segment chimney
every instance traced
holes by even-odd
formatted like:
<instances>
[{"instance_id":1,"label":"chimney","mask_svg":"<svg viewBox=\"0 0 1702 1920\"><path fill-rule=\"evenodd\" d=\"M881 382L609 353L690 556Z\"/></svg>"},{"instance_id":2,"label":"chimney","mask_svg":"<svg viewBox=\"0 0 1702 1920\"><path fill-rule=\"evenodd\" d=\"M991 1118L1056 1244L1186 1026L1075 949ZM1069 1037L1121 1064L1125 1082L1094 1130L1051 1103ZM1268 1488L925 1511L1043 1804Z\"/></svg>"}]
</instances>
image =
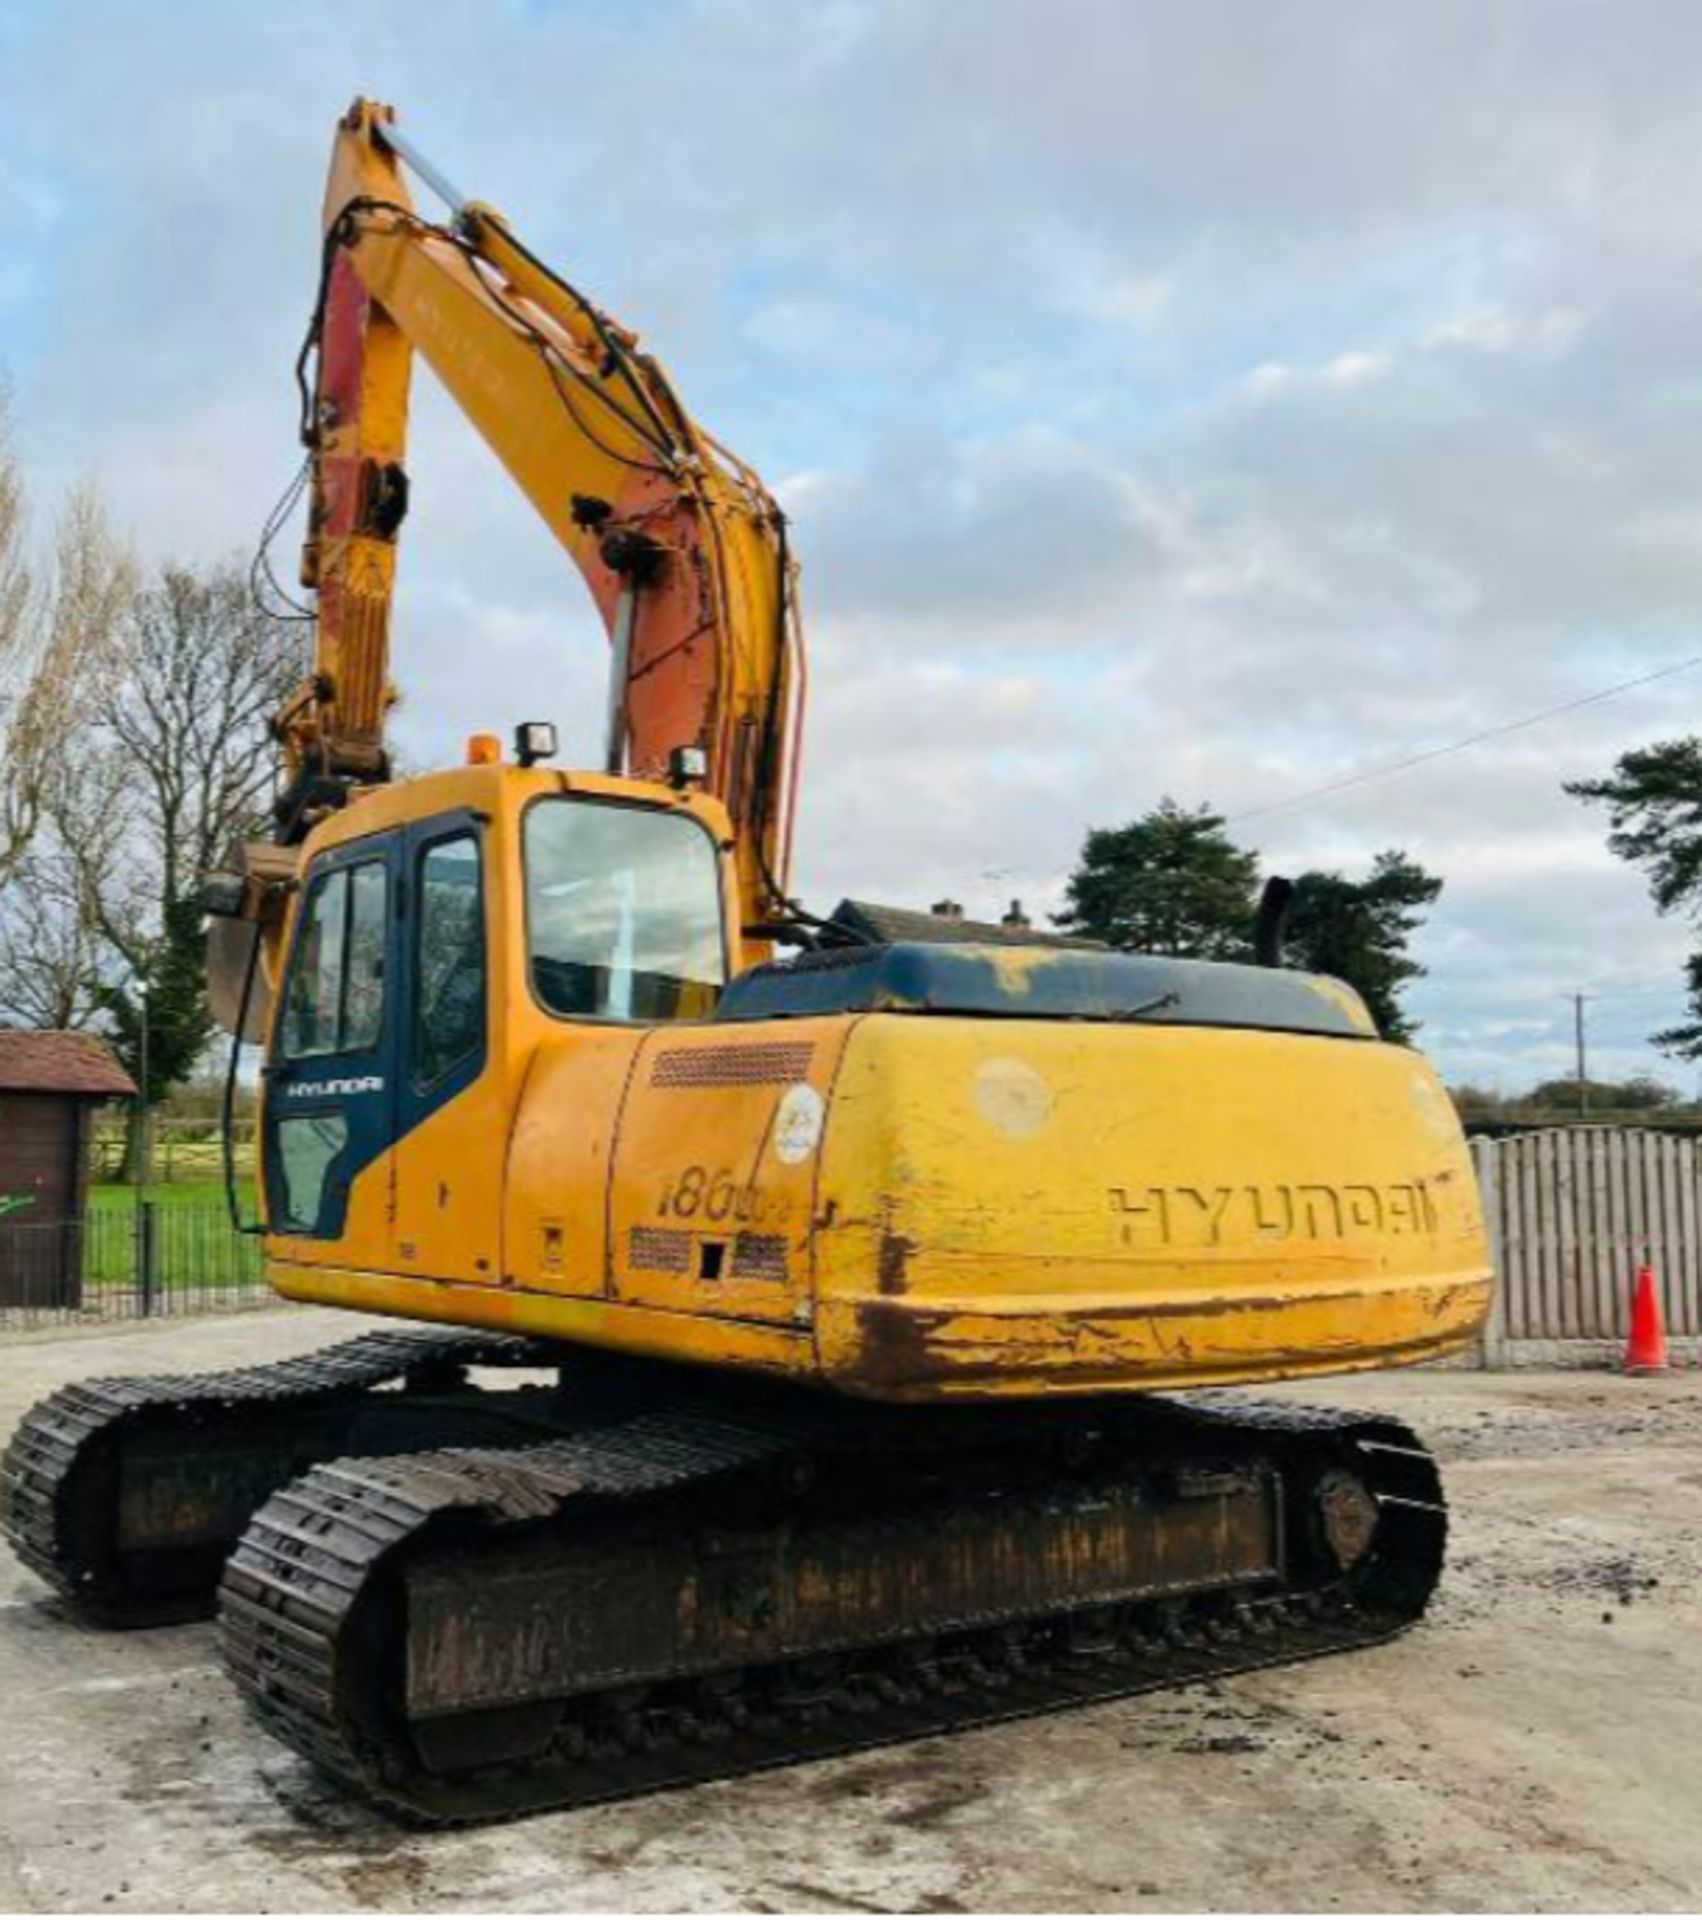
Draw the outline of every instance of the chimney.
<instances>
[{"instance_id":1,"label":"chimney","mask_svg":"<svg viewBox=\"0 0 1702 1920\"><path fill-rule=\"evenodd\" d=\"M1002 916L1000 925L1007 930L1015 932L1024 932L1032 930L1032 922L1025 912L1020 899L1012 899L1007 913Z\"/></svg>"},{"instance_id":2,"label":"chimney","mask_svg":"<svg viewBox=\"0 0 1702 1920\"><path fill-rule=\"evenodd\" d=\"M961 921L965 915L962 904L948 898L934 902L929 911L935 917L952 921Z\"/></svg>"}]
</instances>

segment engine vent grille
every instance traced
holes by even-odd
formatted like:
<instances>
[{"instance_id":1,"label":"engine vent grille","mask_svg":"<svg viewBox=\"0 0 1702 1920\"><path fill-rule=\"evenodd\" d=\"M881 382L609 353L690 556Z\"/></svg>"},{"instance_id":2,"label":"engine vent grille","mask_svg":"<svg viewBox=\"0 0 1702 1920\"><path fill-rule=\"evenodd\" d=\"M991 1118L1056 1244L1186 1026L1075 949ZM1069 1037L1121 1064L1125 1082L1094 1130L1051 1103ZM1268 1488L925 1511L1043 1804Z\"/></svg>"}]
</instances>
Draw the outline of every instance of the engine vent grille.
<instances>
[{"instance_id":1,"label":"engine vent grille","mask_svg":"<svg viewBox=\"0 0 1702 1920\"><path fill-rule=\"evenodd\" d=\"M747 1045L721 1045L692 1048L675 1047L656 1054L649 1083L656 1088L698 1088L793 1084L807 1078L815 1050L812 1042L773 1042Z\"/></svg>"},{"instance_id":2,"label":"engine vent grille","mask_svg":"<svg viewBox=\"0 0 1702 1920\"><path fill-rule=\"evenodd\" d=\"M789 1277L789 1242L785 1235L740 1232L735 1237L732 1262L733 1278L785 1282Z\"/></svg>"},{"instance_id":3,"label":"engine vent grille","mask_svg":"<svg viewBox=\"0 0 1702 1920\"><path fill-rule=\"evenodd\" d=\"M690 1271L692 1244L690 1235L677 1230L635 1226L628 1231L628 1257L630 1266L636 1270L672 1274L684 1274Z\"/></svg>"}]
</instances>

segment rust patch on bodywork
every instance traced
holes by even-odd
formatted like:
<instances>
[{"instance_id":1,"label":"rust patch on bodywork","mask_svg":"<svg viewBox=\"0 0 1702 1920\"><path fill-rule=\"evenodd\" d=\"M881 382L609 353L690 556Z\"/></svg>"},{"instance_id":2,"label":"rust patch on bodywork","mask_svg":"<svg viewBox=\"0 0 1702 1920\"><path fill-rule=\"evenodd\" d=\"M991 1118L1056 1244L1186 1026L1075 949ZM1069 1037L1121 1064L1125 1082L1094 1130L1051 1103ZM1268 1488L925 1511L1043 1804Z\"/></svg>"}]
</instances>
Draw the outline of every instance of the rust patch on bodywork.
<instances>
[{"instance_id":1,"label":"rust patch on bodywork","mask_svg":"<svg viewBox=\"0 0 1702 1920\"><path fill-rule=\"evenodd\" d=\"M907 1236L887 1231L881 1235L877 1269L878 1289L884 1297L905 1293L907 1269L910 1256L917 1250L915 1241Z\"/></svg>"},{"instance_id":2,"label":"rust patch on bodywork","mask_svg":"<svg viewBox=\"0 0 1702 1920\"><path fill-rule=\"evenodd\" d=\"M1271 1297L1232 1297L1216 1301L1166 1302L1100 1310L1079 1320L1064 1316L1042 1329L1020 1322L984 1328L962 1310L924 1307L894 1299L869 1299L858 1303L855 1314L861 1352L849 1390L878 1394L983 1380L996 1382L1027 1374L1079 1382L1132 1383L1147 1375L1172 1373L1177 1365L1217 1371L1217 1349L1244 1355L1259 1373L1273 1376L1337 1367L1357 1353L1361 1336L1349 1326L1330 1336L1251 1347L1231 1329L1251 1316L1278 1315L1300 1303ZM1429 1330L1379 1344L1386 1362L1443 1350ZM1462 1285L1448 1290L1456 1302L1475 1290ZM1426 1329L1438 1323L1438 1313L1425 1313ZM1463 1325L1460 1332L1459 1345L1475 1329Z\"/></svg>"},{"instance_id":3,"label":"rust patch on bodywork","mask_svg":"<svg viewBox=\"0 0 1702 1920\"><path fill-rule=\"evenodd\" d=\"M928 1346L928 1333L941 1316L920 1314L874 1301L861 1303L857 1315L863 1355L857 1372L861 1382L876 1390L901 1387L925 1381L939 1370L939 1362Z\"/></svg>"}]
</instances>

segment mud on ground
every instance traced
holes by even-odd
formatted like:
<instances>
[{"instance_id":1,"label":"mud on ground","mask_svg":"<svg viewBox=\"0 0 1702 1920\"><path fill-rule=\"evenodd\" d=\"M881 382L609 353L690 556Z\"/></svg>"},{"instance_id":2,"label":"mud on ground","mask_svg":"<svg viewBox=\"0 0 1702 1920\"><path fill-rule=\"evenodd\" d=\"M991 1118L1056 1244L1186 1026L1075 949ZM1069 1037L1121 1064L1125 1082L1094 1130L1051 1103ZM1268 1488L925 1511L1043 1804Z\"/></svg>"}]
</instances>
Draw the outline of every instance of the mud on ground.
<instances>
[{"instance_id":1,"label":"mud on ground","mask_svg":"<svg viewBox=\"0 0 1702 1920\"><path fill-rule=\"evenodd\" d=\"M343 1799L248 1722L221 1678L208 1626L108 1637L81 1628L0 1548L0 1909L680 1909L1002 1910L1101 1909L1676 1909L1702 1903L1702 1373L1656 1380L1431 1372L1327 1383L1304 1396L1398 1412L1439 1448L1456 1515L1450 1570L1429 1623L1399 1643L1342 1659L627 1804L458 1834L405 1834ZM73 1377L236 1364L323 1344L356 1330L347 1318L301 1310L93 1335L37 1336L0 1345L0 1436L34 1398Z\"/></svg>"}]
</instances>

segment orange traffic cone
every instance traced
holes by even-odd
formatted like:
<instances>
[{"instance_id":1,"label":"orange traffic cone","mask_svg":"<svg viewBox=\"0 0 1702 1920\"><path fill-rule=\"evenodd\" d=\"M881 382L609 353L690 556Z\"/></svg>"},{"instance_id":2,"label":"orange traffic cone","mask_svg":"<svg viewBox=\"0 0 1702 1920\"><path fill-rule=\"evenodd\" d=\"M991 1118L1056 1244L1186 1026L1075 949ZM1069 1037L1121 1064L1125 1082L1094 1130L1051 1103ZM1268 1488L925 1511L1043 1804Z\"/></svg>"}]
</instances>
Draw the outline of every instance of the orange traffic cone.
<instances>
[{"instance_id":1,"label":"orange traffic cone","mask_svg":"<svg viewBox=\"0 0 1702 1920\"><path fill-rule=\"evenodd\" d=\"M1665 1372L1668 1368L1667 1343L1659 1296L1652 1267L1646 1263L1639 1269L1633 1301L1630 1335L1624 1358L1624 1372L1635 1375Z\"/></svg>"}]
</instances>

